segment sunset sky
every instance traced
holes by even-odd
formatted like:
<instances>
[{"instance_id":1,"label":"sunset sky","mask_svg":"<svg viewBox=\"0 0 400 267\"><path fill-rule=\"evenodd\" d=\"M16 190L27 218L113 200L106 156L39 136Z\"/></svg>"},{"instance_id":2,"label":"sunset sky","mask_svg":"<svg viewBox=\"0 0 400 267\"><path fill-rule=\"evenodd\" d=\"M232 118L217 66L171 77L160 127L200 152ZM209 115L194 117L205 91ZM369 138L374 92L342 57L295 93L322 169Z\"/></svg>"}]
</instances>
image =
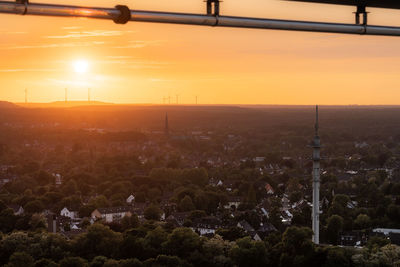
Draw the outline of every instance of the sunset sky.
<instances>
[{"instance_id":1,"label":"sunset sky","mask_svg":"<svg viewBox=\"0 0 400 267\"><path fill-rule=\"evenodd\" d=\"M13 15L0 15L0 100L24 102L24 88L29 90L29 100L33 102L46 102L64 100L64 88L69 88L69 100L87 100L87 88L92 89L92 95L95 100L117 103L163 103L163 97L171 96L172 103L179 94L179 103L194 104L196 94L201 104L400 104L400 38L261 30L221 28L131 22L125 25L117 25L110 21L70 18L54 18ZM319 5L273 0L224 0L221 9L222 15L245 16L352 23L354 8ZM201 0L177 0L93 1L86 0L85 5L112 7L118 4L126 4L132 9L204 13L206 4ZM370 9L369 24L400 25L400 11ZM81 5L83 1L57 1L50 2ZM80 62L88 65L80 67L88 70L78 71Z\"/></svg>"}]
</instances>

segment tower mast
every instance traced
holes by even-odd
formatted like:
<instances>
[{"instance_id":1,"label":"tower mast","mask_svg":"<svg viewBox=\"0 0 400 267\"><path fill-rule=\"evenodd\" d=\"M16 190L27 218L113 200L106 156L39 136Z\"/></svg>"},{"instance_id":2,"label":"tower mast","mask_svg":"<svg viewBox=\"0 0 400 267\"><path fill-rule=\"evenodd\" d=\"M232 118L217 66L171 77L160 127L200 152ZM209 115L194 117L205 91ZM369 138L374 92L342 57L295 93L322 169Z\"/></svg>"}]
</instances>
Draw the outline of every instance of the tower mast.
<instances>
[{"instance_id":1,"label":"tower mast","mask_svg":"<svg viewBox=\"0 0 400 267\"><path fill-rule=\"evenodd\" d=\"M320 187L320 148L321 148L320 144L320 140L318 130L319 130L318 117L318 106L316 106L316 113L315 132L315 136L312 143L313 153L312 161L313 159L313 174L312 172L313 180L313 198L312 219L313 241L315 244L319 244L319 216L320 212L319 209Z\"/></svg>"}]
</instances>

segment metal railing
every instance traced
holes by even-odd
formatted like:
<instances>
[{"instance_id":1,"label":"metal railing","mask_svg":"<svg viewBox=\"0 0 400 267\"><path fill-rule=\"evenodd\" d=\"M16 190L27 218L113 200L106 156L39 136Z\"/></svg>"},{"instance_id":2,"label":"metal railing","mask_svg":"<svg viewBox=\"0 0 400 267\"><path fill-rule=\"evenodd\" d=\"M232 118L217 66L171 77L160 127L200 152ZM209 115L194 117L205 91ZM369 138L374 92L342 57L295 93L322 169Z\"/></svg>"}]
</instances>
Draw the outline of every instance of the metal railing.
<instances>
[{"instance_id":1,"label":"metal railing","mask_svg":"<svg viewBox=\"0 0 400 267\"><path fill-rule=\"evenodd\" d=\"M222 16L218 14L199 14L145 11L139 10L131 10L124 6L125 10L119 6L115 8L83 7L77 6L30 3L20 3L4 1L0 1L0 13L27 15L52 16L59 17L82 17L98 19L108 19L121 23L122 16L124 16L122 23L130 21L194 25L242 28L285 30L333 33L375 35L394 36L400 36L400 27L378 26L359 24L352 24L330 23L303 21L254 18L246 17Z\"/></svg>"}]
</instances>

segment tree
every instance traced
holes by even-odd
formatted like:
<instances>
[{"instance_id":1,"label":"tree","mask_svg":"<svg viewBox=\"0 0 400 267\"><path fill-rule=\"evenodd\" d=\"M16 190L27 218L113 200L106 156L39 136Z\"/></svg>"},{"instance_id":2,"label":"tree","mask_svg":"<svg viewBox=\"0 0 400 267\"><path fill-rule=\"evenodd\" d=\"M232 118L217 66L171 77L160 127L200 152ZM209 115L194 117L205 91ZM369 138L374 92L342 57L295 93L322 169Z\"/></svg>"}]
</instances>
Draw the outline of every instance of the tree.
<instances>
[{"instance_id":1,"label":"tree","mask_svg":"<svg viewBox=\"0 0 400 267\"><path fill-rule=\"evenodd\" d=\"M14 214L14 213L13 209L7 208L5 209L3 209L0 213L0 231L5 233L13 230L16 223L17 218Z\"/></svg>"},{"instance_id":2,"label":"tree","mask_svg":"<svg viewBox=\"0 0 400 267\"><path fill-rule=\"evenodd\" d=\"M146 249L151 256L151 257L155 257L160 254L162 253L162 244L167 241L168 235L168 234L164 229L159 226L153 230L148 232L145 238L144 239L144 244L146 248Z\"/></svg>"},{"instance_id":3,"label":"tree","mask_svg":"<svg viewBox=\"0 0 400 267\"><path fill-rule=\"evenodd\" d=\"M25 212L30 213L35 213L43 211L44 207L43 203L41 201L37 200L34 200L27 203L24 208Z\"/></svg>"},{"instance_id":4,"label":"tree","mask_svg":"<svg viewBox=\"0 0 400 267\"><path fill-rule=\"evenodd\" d=\"M103 267L104 263L108 260L107 257L101 256L97 256L94 258L93 259L90 264L90 267Z\"/></svg>"},{"instance_id":5,"label":"tree","mask_svg":"<svg viewBox=\"0 0 400 267\"><path fill-rule=\"evenodd\" d=\"M62 192L66 195L72 195L76 193L77 189L77 184L75 180L69 180L62 188Z\"/></svg>"},{"instance_id":6,"label":"tree","mask_svg":"<svg viewBox=\"0 0 400 267\"><path fill-rule=\"evenodd\" d=\"M230 254L234 262L239 266L268 266L268 257L264 242L254 241L249 237L244 237L236 241L236 245L231 248Z\"/></svg>"},{"instance_id":7,"label":"tree","mask_svg":"<svg viewBox=\"0 0 400 267\"><path fill-rule=\"evenodd\" d=\"M313 234L311 229L306 227L297 227L293 226L286 229L282 237L282 253L280 259L280 266L308 266L312 265L313 256L314 252L314 246L311 240L312 234Z\"/></svg>"},{"instance_id":8,"label":"tree","mask_svg":"<svg viewBox=\"0 0 400 267\"><path fill-rule=\"evenodd\" d=\"M246 200L246 204L248 209L250 209L254 208L257 203L256 192L253 185L250 185L250 186L247 193Z\"/></svg>"},{"instance_id":9,"label":"tree","mask_svg":"<svg viewBox=\"0 0 400 267\"><path fill-rule=\"evenodd\" d=\"M336 248L328 248L325 264L322 266L327 267L334 267L339 266L343 267L352 266L351 263L351 259L349 255L346 255L346 250L345 250L341 248L334 247Z\"/></svg>"},{"instance_id":10,"label":"tree","mask_svg":"<svg viewBox=\"0 0 400 267\"><path fill-rule=\"evenodd\" d=\"M145 203L146 201L146 196L144 192L137 192L135 195L135 202L140 203Z\"/></svg>"},{"instance_id":11,"label":"tree","mask_svg":"<svg viewBox=\"0 0 400 267\"><path fill-rule=\"evenodd\" d=\"M10 267L32 267L34 263L32 256L24 252L16 252L12 254L9 260L9 263L5 266Z\"/></svg>"},{"instance_id":12,"label":"tree","mask_svg":"<svg viewBox=\"0 0 400 267\"><path fill-rule=\"evenodd\" d=\"M185 261L176 256L160 255L158 255L156 259L152 259L154 258L145 261L145 266L154 266L173 267L178 266L182 267L187 266L192 266Z\"/></svg>"},{"instance_id":13,"label":"tree","mask_svg":"<svg viewBox=\"0 0 400 267\"><path fill-rule=\"evenodd\" d=\"M378 248L380 248L389 244L391 242L387 238L378 236L373 236L368 239L367 244L368 249L372 250Z\"/></svg>"},{"instance_id":14,"label":"tree","mask_svg":"<svg viewBox=\"0 0 400 267\"><path fill-rule=\"evenodd\" d=\"M139 226L139 220L137 215L135 214L130 215L132 216L127 216L123 217L121 221L122 229L125 230L132 229L130 228L135 228Z\"/></svg>"},{"instance_id":15,"label":"tree","mask_svg":"<svg viewBox=\"0 0 400 267\"><path fill-rule=\"evenodd\" d=\"M200 237L189 228L176 228L168 237L167 242L164 242L163 247L169 254L174 255L184 258L188 257L189 255L200 247Z\"/></svg>"},{"instance_id":16,"label":"tree","mask_svg":"<svg viewBox=\"0 0 400 267\"><path fill-rule=\"evenodd\" d=\"M338 240L340 231L342 231L343 227L344 221L342 217L338 215L333 215L327 219L327 238L331 245L332 244L337 245Z\"/></svg>"},{"instance_id":17,"label":"tree","mask_svg":"<svg viewBox=\"0 0 400 267\"><path fill-rule=\"evenodd\" d=\"M53 176L46 172L47 171L40 170L35 176L35 180L41 185L45 185L50 183L54 180Z\"/></svg>"},{"instance_id":18,"label":"tree","mask_svg":"<svg viewBox=\"0 0 400 267\"><path fill-rule=\"evenodd\" d=\"M90 201L88 205L88 206L96 208L102 208L109 207L109 202L105 196L104 195L100 195Z\"/></svg>"},{"instance_id":19,"label":"tree","mask_svg":"<svg viewBox=\"0 0 400 267\"><path fill-rule=\"evenodd\" d=\"M355 220L354 222L357 228L361 230L367 229L369 228L371 224L371 220L369 216L365 214L359 214Z\"/></svg>"},{"instance_id":20,"label":"tree","mask_svg":"<svg viewBox=\"0 0 400 267\"><path fill-rule=\"evenodd\" d=\"M35 262L34 266L37 267L56 267L60 266L53 261L45 258L44 258L42 259L41 259Z\"/></svg>"},{"instance_id":21,"label":"tree","mask_svg":"<svg viewBox=\"0 0 400 267\"><path fill-rule=\"evenodd\" d=\"M144 210L144 215L147 220L160 220L161 214L162 211L161 211L159 207L153 204L152 204Z\"/></svg>"},{"instance_id":22,"label":"tree","mask_svg":"<svg viewBox=\"0 0 400 267\"><path fill-rule=\"evenodd\" d=\"M107 226L97 223L96 223L87 228L87 233L76 238L73 245L75 247L77 254L86 258L92 258L96 256L104 256L112 258L118 255L120 246L122 241L122 235L113 231Z\"/></svg>"},{"instance_id":23,"label":"tree","mask_svg":"<svg viewBox=\"0 0 400 267\"><path fill-rule=\"evenodd\" d=\"M216 233L224 238L224 240L234 241L240 238L242 238L246 236L246 235L245 231L241 228L237 227L230 227L232 228L224 229L218 229L216 232Z\"/></svg>"},{"instance_id":24,"label":"tree","mask_svg":"<svg viewBox=\"0 0 400 267\"><path fill-rule=\"evenodd\" d=\"M183 170L182 175L182 179L185 183L187 181L193 184L201 186L205 186L208 182L208 175L207 171L203 168L196 168L192 169L187 169Z\"/></svg>"},{"instance_id":25,"label":"tree","mask_svg":"<svg viewBox=\"0 0 400 267\"><path fill-rule=\"evenodd\" d=\"M195 207L190 196L188 195L187 195L180 201L179 206L179 208L180 210L185 212L189 211L193 211L195 208Z\"/></svg>"},{"instance_id":26,"label":"tree","mask_svg":"<svg viewBox=\"0 0 400 267\"><path fill-rule=\"evenodd\" d=\"M59 262L60 266L61 267L84 267L88 266L88 262L85 260L79 257L69 257L65 258Z\"/></svg>"}]
</instances>

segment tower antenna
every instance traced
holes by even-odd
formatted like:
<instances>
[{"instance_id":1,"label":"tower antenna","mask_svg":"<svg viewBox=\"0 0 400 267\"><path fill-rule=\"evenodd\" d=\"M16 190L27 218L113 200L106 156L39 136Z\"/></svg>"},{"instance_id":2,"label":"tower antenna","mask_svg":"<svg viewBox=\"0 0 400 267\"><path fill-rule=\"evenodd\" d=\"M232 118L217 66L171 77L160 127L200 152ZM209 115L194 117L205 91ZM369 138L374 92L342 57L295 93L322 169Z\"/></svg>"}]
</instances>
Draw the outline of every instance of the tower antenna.
<instances>
[{"instance_id":1,"label":"tower antenna","mask_svg":"<svg viewBox=\"0 0 400 267\"><path fill-rule=\"evenodd\" d=\"M28 102L28 91L25 87L24 93L25 91L25 104L29 103Z\"/></svg>"},{"instance_id":2,"label":"tower antenna","mask_svg":"<svg viewBox=\"0 0 400 267\"><path fill-rule=\"evenodd\" d=\"M319 244L319 221L320 209L319 211L320 197L320 147L321 149L319 134L318 132L319 130L318 104L316 108L315 135L312 143L313 151L313 158L312 156L313 164L313 174L312 172L313 180L313 196L312 219L313 241L315 244Z\"/></svg>"}]
</instances>

